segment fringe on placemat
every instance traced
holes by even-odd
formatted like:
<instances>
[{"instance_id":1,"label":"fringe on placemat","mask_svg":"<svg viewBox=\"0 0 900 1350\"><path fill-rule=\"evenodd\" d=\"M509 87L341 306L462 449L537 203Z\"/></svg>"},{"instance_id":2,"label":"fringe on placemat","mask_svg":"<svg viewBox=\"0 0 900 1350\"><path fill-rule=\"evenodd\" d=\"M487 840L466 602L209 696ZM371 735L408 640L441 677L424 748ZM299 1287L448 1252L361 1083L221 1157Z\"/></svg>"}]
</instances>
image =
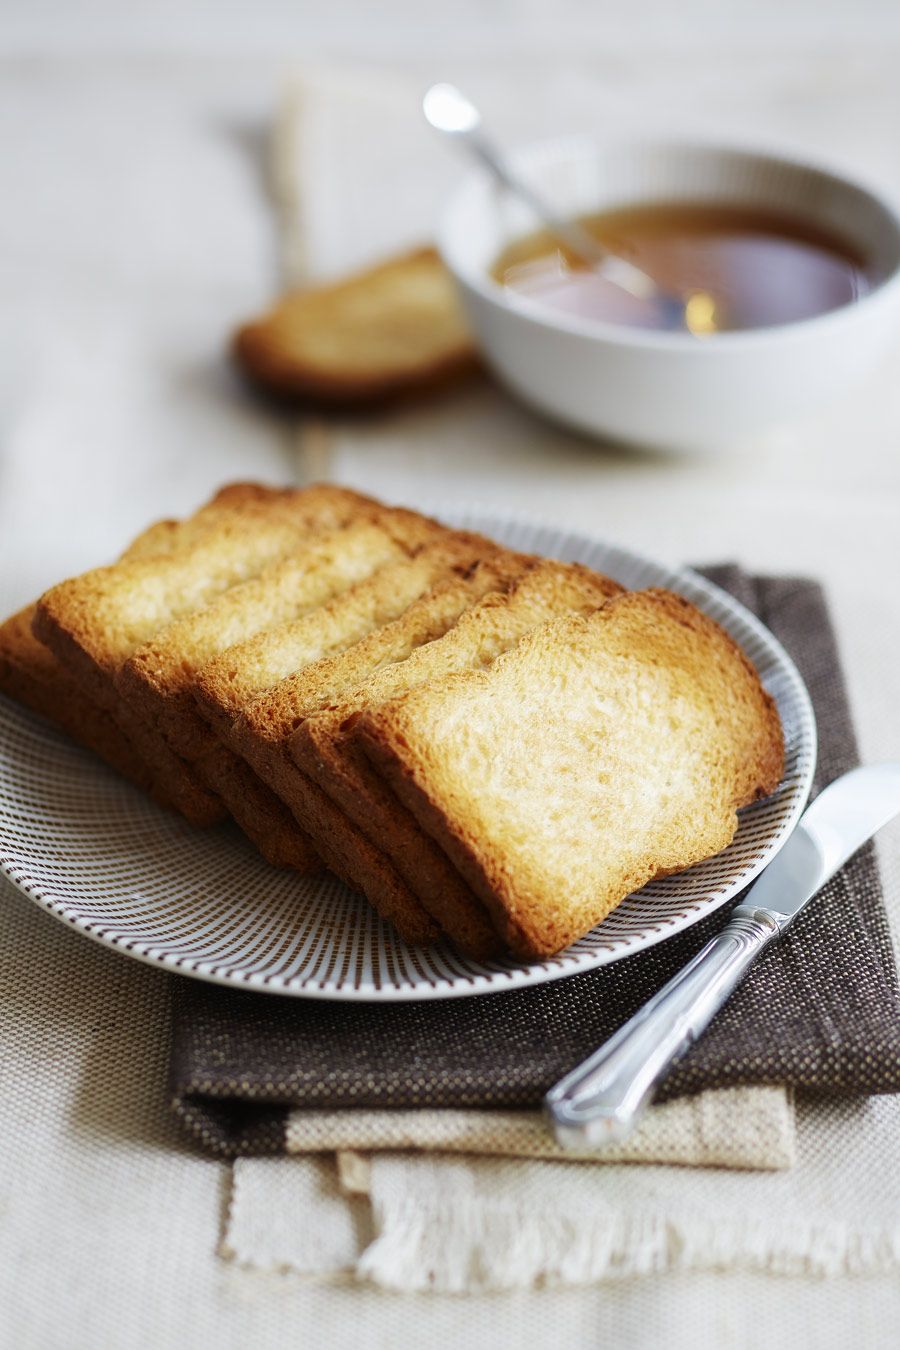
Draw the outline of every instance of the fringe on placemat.
<instances>
[{"instance_id":1,"label":"fringe on placemat","mask_svg":"<svg viewBox=\"0 0 900 1350\"><path fill-rule=\"evenodd\" d=\"M627 1205L604 1195L605 1177L591 1204L557 1194L552 1209L534 1199L454 1193L452 1173L422 1176L432 1189L413 1194L399 1186L388 1159L380 1177L369 1159L347 1153L337 1167L333 1156L245 1159L234 1164L232 1193L220 1253L246 1270L294 1272L307 1279L361 1281L396 1292L476 1293L550 1286L585 1286L619 1278L684 1271L728 1271L811 1277L887 1274L900 1272L900 1221L888 1195L880 1211L865 1203L852 1215L835 1206L830 1213L798 1214L796 1194L771 1194L749 1211L734 1193L710 1205L701 1194L683 1203L652 1194Z\"/></svg>"},{"instance_id":2,"label":"fringe on placemat","mask_svg":"<svg viewBox=\"0 0 900 1350\"><path fill-rule=\"evenodd\" d=\"M778 1217L729 1222L720 1215L708 1219L698 1215L597 1213L572 1216L534 1214L516 1207L498 1207L454 1198L450 1213L436 1205L407 1201L375 1203L376 1237L357 1260L356 1276L391 1291L461 1293L498 1291L547 1285L578 1286L615 1278L688 1270L740 1270L782 1275L829 1276L886 1273L900 1269L900 1224L890 1230L863 1231L837 1221L806 1222Z\"/></svg>"}]
</instances>

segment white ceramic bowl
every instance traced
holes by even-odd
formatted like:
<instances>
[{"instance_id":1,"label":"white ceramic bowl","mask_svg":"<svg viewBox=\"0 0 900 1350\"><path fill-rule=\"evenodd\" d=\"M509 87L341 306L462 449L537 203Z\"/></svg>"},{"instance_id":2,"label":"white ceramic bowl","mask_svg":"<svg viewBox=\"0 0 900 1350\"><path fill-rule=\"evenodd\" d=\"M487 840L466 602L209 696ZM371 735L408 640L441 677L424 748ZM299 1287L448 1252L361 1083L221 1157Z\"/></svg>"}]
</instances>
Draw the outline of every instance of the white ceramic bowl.
<instances>
[{"instance_id":1,"label":"white ceramic bowl","mask_svg":"<svg viewBox=\"0 0 900 1350\"><path fill-rule=\"evenodd\" d=\"M654 332L563 314L501 287L488 272L504 245L536 228L529 211L498 189L481 170L471 172L452 197L439 226L439 248L459 287L468 317L486 358L503 383L533 408L586 433L628 444L675 450L726 449L744 444L766 430L814 410L859 380L883 353L900 329L900 217L892 204L865 187L824 168L769 153L691 143L612 144L583 138L537 144L513 155L514 164L563 213L571 216L648 201L721 201L775 208L829 227L858 246L883 279L865 298L817 317L779 326L719 334L699 340L687 334Z\"/></svg>"}]
</instances>

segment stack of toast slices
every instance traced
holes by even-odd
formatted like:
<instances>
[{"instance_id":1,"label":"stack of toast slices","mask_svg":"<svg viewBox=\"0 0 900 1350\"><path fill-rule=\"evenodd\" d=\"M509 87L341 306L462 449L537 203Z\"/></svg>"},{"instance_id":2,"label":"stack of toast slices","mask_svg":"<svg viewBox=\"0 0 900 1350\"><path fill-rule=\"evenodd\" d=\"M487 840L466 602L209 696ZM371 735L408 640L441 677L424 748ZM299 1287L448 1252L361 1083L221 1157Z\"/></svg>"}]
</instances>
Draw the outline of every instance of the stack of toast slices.
<instances>
[{"instance_id":1,"label":"stack of toast slices","mask_svg":"<svg viewBox=\"0 0 900 1350\"><path fill-rule=\"evenodd\" d=\"M783 774L783 740L777 711L745 656L722 630L685 600L662 590L631 592L585 567L517 553L481 537L339 487L321 484L297 491L234 483L188 519L153 524L112 564L63 582L0 626L0 690L49 718L164 805L204 828L231 816L270 863L308 873L325 866L365 897L408 943L426 944L444 937L475 960L511 953L526 960L551 956L599 923L620 900L652 878L680 870L723 849L735 834L738 808L774 790Z\"/></svg>"}]
</instances>

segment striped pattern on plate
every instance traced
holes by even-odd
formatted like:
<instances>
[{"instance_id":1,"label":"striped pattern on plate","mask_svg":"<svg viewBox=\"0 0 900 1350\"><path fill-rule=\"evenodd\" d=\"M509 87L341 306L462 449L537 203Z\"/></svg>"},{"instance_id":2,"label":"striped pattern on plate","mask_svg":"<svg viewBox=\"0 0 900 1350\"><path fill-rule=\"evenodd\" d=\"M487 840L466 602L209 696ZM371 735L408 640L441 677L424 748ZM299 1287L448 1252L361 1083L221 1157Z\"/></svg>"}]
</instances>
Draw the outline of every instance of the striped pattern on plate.
<instances>
[{"instance_id":1,"label":"striped pattern on plate","mask_svg":"<svg viewBox=\"0 0 900 1350\"><path fill-rule=\"evenodd\" d=\"M791 660L762 624L729 596L690 570L675 571L581 535L479 510L442 511L450 523L486 533L518 549L581 562L609 574L628 587L664 586L683 594L720 623L742 645L777 702L787 741L785 780L773 796L743 811L737 836L725 852L678 875L654 882L623 902L603 923L556 958L530 965L506 959L478 964L442 945L420 949L405 946L363 900L330 877L305 878L270 868L231 827L200 833L159 808L85 752L20 707L0 697L0 869L31 898L84 933L131 956L206 980L282 994L334 999L387 1000L437 998L507 990L594 968L638 951L693 924L738 893L765 866L786 839L806 802L815 763L816 731L808 694Z\"/></svg>"}]
</instances>

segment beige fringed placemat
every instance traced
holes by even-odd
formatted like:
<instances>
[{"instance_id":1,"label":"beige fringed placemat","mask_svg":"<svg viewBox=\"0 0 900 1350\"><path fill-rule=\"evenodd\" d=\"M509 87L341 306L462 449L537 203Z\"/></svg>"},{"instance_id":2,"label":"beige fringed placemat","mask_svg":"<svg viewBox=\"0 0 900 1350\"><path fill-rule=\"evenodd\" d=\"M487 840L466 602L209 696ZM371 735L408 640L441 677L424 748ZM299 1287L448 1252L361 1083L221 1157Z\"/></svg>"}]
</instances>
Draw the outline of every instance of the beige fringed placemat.
<instances>
[{"instance_id":1,"label":"beige fringed placemat","mask_svg":"<svg viewBox=\"0 0 900 1350\"><path fill-rule=\"evenodd\" d=\"M610 1164L597 1167L440 1155L373 1154L361 1168L354 1154L339 1170L328 1156L242 1159L236 1161L222 1254L250 1270L290 1271L305 1278L364 1281L399 1292L477 1293L551 1285L576 1285L679 1271L727 1270L811 1277L848 1277L900 1272L900 1173L892 1163L900 1136L900 1097L825 1102L804 1098L798 1105L799 1157L794 1169L774 1173ZM742 1113L741 1090L723 1094L736 1114ZM746 1089L746 1100L759 1101L758 1090Z\"/></svg>"},{"instance_id":2,"label":"beige fringed placemat","mask_svg":"<svg viewBox=\"0 0 900 1350\"><path fill-rule=\"evenodd\" d=\"M597 1151L564 1150L555 1144L541 1111L474 1109L422 1108L411 1110L290 1110L285 1125L285 1150L289 1155L338 1151L343 1154L377 1151L404 1150L598 1162ZM792 1094L781 1086L711 1090L657 1104L648 1112L632 1139L605 1149L600 1162L639 1162L746 1169L782 1170L795 1161L795 1136Z\"/></svg>"}]
</instances>

